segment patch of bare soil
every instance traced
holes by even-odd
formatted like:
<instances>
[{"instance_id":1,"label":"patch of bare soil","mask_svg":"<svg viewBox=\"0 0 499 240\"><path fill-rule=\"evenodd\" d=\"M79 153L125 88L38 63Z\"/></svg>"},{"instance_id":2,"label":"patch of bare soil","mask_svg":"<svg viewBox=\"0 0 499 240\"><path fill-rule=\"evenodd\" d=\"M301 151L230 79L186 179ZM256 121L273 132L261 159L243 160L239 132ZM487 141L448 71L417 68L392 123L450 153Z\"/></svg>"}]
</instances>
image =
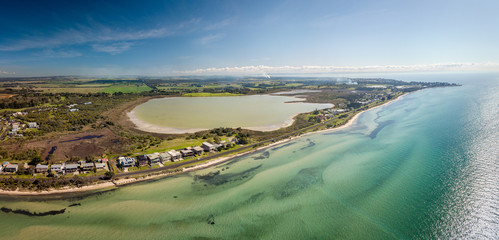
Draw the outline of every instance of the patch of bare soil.
<instances>
[{"instance_id":1,"label":"patch of bare soil","mask_svg":"<svg viewBox=\"0 0 499 240\"><path fill-rule=\"evenodd\" d=\"M114 134L111 130L106 128L104 129L98 130L66 135L51 139L31 142L24 144L23 149L39 149L41 152L42 159L48 159L50 154L52 154L52 162L57 162L64 161L72 157L84 158L88 156L93 156L98 157L105 153L113 153L124 152L127 140Z\"/></svg>"}]
</instances>

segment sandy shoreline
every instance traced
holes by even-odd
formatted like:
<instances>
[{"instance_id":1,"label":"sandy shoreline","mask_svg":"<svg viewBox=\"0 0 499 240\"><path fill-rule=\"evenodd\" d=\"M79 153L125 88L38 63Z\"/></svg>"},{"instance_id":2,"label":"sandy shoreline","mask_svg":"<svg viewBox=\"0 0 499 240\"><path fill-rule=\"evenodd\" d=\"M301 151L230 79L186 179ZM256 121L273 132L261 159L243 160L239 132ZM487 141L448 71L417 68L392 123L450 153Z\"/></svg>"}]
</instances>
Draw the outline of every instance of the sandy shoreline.
<instances>
[{"instance_id":1,"label":"sandy shoreline","mask_svg":"<svg viewBox=\"0 0 499 240\"><path fill-rule=\"evenodd\" d=\"M175 174L194 171L217 165L241 156L253 153L257 151L261 150L285 143L292 140L312 134L337 131L342 130L351 126L356 122L362 113L381 107L385 106L399 99L408 94L407 93L380 105L357 113L343 125L333 128L313 132L309 132L301 135L288 138L278 141L268 145L262 146L250 151L227 156L218 158L205 163L185 168L181 172L163 173L139 178L131 177L127 179L120 179L113 182L107 182L84 186L79 188L69 187L62 189L36 192L24 191L16 191L0 190L0 195L27 196L47 195L82 192L110 188L114 188L119 186L137 182L146 181L152 179L164 177Z\"/></svg>"},{"instance_id":2,"label":"sandy shoreline","mask_svg":"<svg viewBox=\"0 0 499 240\"><path fill-rule=\"evenodd\" d=\"M197 128L187 129L180 129L176 128L164 127L148 123L142 120L137 117L134 110L130 110L132 111L126 113L128 120L134 124L136 129L146 132L158 133L165 134L175 134L194 133L199 131L210 130L210 129ZM291 126L294 122L294 118L299 114L295 114L281 124L277 124L265 126L246 127L242 127L242 128L250 130L267 132L265 131L272 131Z\"/></svg>"}]
</instances>

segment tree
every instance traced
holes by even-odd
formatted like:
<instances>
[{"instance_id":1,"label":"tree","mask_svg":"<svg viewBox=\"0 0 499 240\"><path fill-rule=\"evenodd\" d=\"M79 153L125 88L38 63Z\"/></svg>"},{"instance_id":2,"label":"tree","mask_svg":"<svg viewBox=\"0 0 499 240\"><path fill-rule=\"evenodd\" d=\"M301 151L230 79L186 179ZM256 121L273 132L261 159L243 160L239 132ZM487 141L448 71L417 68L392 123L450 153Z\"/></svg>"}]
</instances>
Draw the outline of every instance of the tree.
<instances>
[{"instance_id":1,"label":"tree","mask_svg":"<svg viewBox=\"0 0 499 240\"><path fill-rule=\"evenodd\" d=\"M110 180L114 178L115 174L113 171L107 171L105 174L106 179Z\"/></svg>"},{"instance_id":2,"label":"tree","mask_svg":"<svg viewBox=\"0 0 499 240\"><path fill-rule=\"evenodd\" d=\"M30 160L29 165L35 166L43 161L41 157L39 155L34 157L33 157L31 161Z\"/></svg>"}]
</instances>

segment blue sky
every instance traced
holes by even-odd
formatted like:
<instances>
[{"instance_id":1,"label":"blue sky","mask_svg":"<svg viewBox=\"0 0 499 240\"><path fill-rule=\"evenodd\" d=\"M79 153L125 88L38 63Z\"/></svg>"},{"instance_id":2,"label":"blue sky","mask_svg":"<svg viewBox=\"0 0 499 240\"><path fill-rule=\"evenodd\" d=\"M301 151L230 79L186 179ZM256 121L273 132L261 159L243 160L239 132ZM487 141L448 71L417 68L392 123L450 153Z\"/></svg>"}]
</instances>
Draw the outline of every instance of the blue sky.
<instances>
[{"instance_id":1,"label":"blue sky","mask_svg":"<svg viewBox=\"0 0 499 240\"><path fill-rule=\"evenodd\" d=\"M326 1L2 1L0 8L0 77L62 75L143 75L158 76L181 75L233 75L335 73L465 71L499 71L499 1L493 0L411 1L393 0L360 1L330 0Z\"/></svg>"}]
</instances>

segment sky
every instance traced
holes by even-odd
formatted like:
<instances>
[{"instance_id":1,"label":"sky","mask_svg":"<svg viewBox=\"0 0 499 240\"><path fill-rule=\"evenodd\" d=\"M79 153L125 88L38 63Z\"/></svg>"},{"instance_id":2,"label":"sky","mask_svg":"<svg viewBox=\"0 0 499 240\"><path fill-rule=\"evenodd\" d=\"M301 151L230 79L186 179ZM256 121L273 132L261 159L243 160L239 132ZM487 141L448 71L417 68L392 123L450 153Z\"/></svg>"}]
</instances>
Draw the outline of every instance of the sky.
<instances>
[{"instance_id":1,"label":"sky","mask_svg":"<svg viewBox=\"0 0 499 240\"><path fill-rule=\"evenodd\" d=\"M111 0L105 1L27 1L0 1L0 77L73 75L112 76L129 75L152 76L201 75L253 75L412 72L499 71L499 0L371 0L285 1L281 0L263 1L208 0L204 1L115 1Z\"/></svg>"}]
</instances>

